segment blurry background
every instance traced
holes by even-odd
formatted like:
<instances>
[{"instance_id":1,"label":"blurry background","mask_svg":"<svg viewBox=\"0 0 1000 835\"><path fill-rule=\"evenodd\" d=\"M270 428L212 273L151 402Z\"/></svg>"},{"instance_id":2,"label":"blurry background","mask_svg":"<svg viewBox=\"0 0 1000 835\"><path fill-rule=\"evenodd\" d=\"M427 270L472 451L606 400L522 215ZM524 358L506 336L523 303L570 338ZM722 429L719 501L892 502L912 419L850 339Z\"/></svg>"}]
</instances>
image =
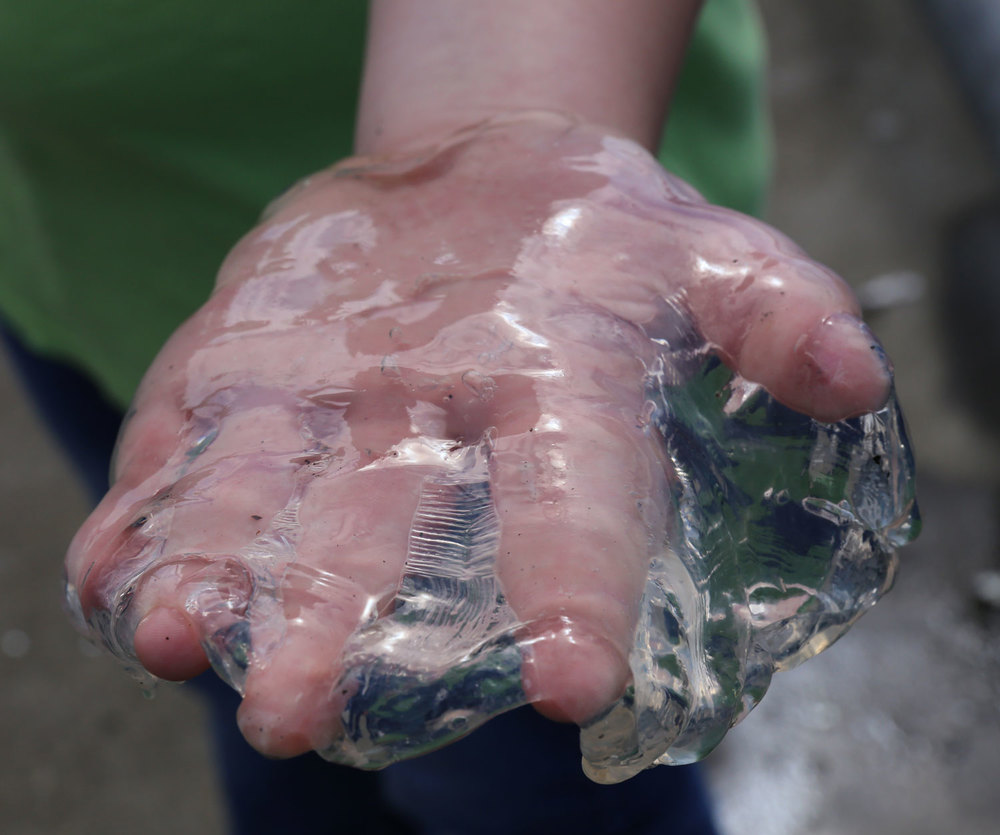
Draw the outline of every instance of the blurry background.
<instances>
[{"instance_id":1,"label":"blurry background","mask_svg":"<svg viewBox=\"0 0 1000 835\"><path fill-rule=\"evenodd\" d=\"M996 163L939 44L941 21L922 13L938 7L993 7L995 58L1000 63L1000 5L993 0L885 0L875 3L852 0L765 0L761 3L772 45L771 83L777 138L777 171L769 219L818 259L841 273L873 308L866 315L896 363L897 391L906 412L918 461L918 493L925 524L922 538L901 552L901 572L895 589L834 648L793 672L778 675L762 704L708 759L726 835L865 835L869 833L996 833L1000 814L1000 618L987 603L999 569L997 530L998 446L959 398L966 378L987 394L970 400L988 406L997 402L993 343L1000 328L1000 303L986 311L986 330L978 326L986 299L957 290L958 269L983 260L954 244L956 220L999 193ZM995 294L1000 290L1000 230L993 225L993 266L970 277ZM960 374L951 356L961 354L966 374ZM979 79L995 89L999 73Z\"/></svg>"},{"instance_id":2,"label":"blurry background","mask_svg":"<svg viewBox=\"0 0 1000 835\"><path fill-rule=\"evenodd\" d=\"M919 494L926 527L921 539L903 552L897 588L832 650L795 671L777 677L765 701L707 760L725 835L866 835L870 833L995 833L1000 807L1000 611L990 606L1000 598L996 516L1000 445L957 395L959 374L947 346L964 355L981 392L996 388L995 365L980 357L997 334L970 326L985 308L949 292L962 255L947 246L954 220L1000 192L996 165L934 36L936 26L921 12L934 1L761 0L773 49L772 88L778 147L776 181L769 219L850 281L870 304L869 320L895 360L898 392L907 414L920 466ZM61 457L43 437L0 360L0 764L0 831L6 834L221 832L223 821L197 703L182 687L163 687L153 702L75 636L60 610L62 553L87 508Z\"/></svg>"}]
</instances>

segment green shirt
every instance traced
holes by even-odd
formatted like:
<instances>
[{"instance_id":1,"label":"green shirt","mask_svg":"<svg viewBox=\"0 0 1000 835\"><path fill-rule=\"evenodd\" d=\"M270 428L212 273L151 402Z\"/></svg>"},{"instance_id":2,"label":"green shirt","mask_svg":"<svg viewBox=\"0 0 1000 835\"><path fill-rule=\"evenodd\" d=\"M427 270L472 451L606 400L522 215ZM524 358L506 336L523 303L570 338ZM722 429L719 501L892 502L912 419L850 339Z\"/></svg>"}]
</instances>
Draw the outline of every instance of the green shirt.
<instances>
[{"instance_id":1,"label":"green shirt","mask_svg":"<svg viewBox=\"0 0 1000 835\"><path fill-rule=\"evenodd\" d=\"M231 0L172 0L168 3L111 0L67 4L64 0L0 0L0 315L31 348L81 366L119 405L126 405L147 365L174 328L206 299L225 252L254 224L262 206L298 179L350 153L362 53L366 4L359 1L289 0L283 3L236 3ZM666 166L698 187L711 200L751 212L758 211L769 170L767 121L763 109L763 44L756 12L745 0L708 0L676 93L661 158Z\"/></svg>"}]
</instances>

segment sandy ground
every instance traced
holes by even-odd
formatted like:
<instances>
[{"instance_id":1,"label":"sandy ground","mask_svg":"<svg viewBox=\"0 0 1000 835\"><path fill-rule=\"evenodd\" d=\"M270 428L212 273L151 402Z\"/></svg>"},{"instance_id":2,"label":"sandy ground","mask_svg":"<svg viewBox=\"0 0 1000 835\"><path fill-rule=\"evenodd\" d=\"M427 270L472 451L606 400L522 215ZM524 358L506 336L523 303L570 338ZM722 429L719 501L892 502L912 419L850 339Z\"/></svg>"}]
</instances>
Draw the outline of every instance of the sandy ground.
<instances>
[{"instance_id":1,"label":"sandy ground","mask_svg":"<svg viewBox=\"0 0 1000 835\"><path fill-rule=\"evenodd\" d=\"M898 588L833 649L795 671L779 676L761 707L708 759L725 835L843 835L995 832L1000 799L993 785L1000 766L1000 619L974 606L972 589L975 573L998 565L995 488L998 450L954 397L937 308L947 274L941 232L956 213L997 190L998 180L923 22L905 0L871 3L860 0L764 0L774 54L772 77L779 159L770 219L858 287L885 273L912 273L924 279L921 299L873 314L870 320L896 360L897 382L921 465L921 502L926 524L922 540L904 551ZM153 702L76 638L60 610L60 560L66 543L86 511L84 496L22 402L4 366L0 363L0 736L0 831L7 834L220 832L224 819L201 725L199 706L182 687L164 687Z\"/></svg>"}]
</instances>

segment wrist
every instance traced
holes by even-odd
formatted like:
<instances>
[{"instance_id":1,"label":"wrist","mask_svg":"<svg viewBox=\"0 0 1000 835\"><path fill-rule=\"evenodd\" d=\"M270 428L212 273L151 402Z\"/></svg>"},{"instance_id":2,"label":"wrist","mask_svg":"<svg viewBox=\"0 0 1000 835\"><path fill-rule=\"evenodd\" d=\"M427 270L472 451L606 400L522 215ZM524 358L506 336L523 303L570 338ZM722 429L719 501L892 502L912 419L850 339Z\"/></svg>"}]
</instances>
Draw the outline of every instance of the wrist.
<instances>
[{"instance_id":1,"label":"wrist","mask_svg":"<svg viewBox=\"0 0 1000 835\"><path fill-rule=\"evenodd\" d=\"M651 149L657 144L669 97L699 5L698 0L626 0L619 4L601 0L506 0L502 3L469 3L462 0L373 0L355 147L359 154L382 154L419 147L461 128L515 111L538 110L555 111L628 137Z\"/></svg>"}]
</instances>

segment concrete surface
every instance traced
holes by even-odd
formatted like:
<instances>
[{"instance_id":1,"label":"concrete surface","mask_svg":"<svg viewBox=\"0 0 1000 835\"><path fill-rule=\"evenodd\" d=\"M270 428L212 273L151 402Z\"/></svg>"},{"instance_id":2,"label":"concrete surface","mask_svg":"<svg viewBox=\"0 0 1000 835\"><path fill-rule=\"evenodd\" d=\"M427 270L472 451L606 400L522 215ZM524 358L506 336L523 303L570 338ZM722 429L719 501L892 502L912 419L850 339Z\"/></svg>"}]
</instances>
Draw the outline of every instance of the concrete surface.
<instances>
[{"instance_id":1,"label":"concrete surface","mask_svg":"<svg viewBox=\"0 0 1000 835\"><path fill-rule=\"evenodd\" d=\"M993 787L1000 768L1000 619L974 607L970 590L975 571L997 565L996 446L953 397L935 308L944 279L940 231L956 212L998 189L998 181L921 19L905 0L763 0L774 51L772 79L780 159L770 219L859 287L874 276L903 271L924 276L928 290L919 302L881 312L870 319L896 361L898 387L921 463L921 501L926 523L924 537L902 553L902 574L894 592L828 653L778 678L763 703L707 761L725 835L865 835L872 833L983 835L998 831L1000 796ZM67 626L60 609L60 560L66 543L86 511L83 496L23 405L0 363L0 746L0 831L6 834L221 832L223 816L201 729L199 707L183 688L166 687L150 702L105 659L92 655Z\"/></svg>"}]
</instances>

